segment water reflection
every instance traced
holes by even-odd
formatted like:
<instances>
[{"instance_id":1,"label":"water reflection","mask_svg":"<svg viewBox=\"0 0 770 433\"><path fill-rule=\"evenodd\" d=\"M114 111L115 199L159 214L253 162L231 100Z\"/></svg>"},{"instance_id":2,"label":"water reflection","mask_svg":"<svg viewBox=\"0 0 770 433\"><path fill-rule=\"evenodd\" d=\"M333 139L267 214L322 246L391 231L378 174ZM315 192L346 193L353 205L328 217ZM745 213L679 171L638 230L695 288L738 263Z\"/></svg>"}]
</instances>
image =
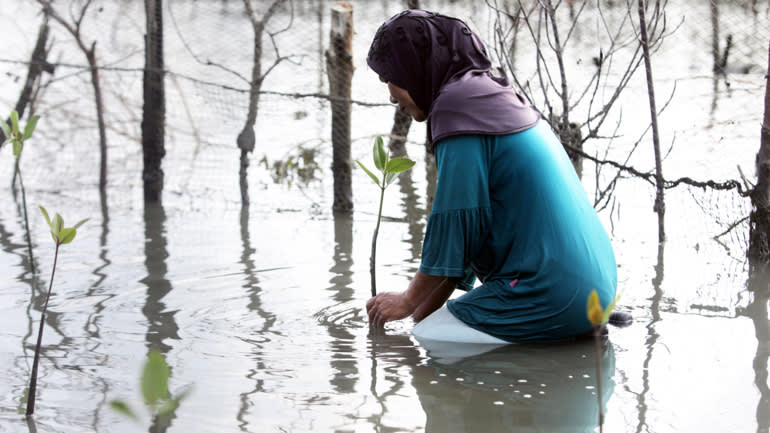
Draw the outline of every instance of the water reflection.
<instances>
[{"instance_id":1,"label":"water reflection","mask_svg":"<svg viewBox=\"0 0 770 433\"><path fill-rule=\"evenodd\" d=\"M593 340L585 340L564 344L532 345L507 345L489 352L445 362L438 358L423 358L408 335L376 336L372 347L382 362L388 364L383 369L390 386L388 391L373 395L381 401L398 392L405 385L402 381L409 380L416 392L425 415L425 431L429 433L466 432L470 433L515 431L580 432L593 432L597 428L599 416L598 399L595 393L596 375ZM603 389L602 403L606 411L606 405L614 391L615 358L613 345L605 339L603 343L601 377ZM411 374L404 374L403 365L409 366Z\"/></svg>"},{"instance_id":2,"label":"water reflection","mask_svg":"<svg viewBox=\"0 0 770 433\"><path fill-rule=\"evenodd\" d=\"M101 262L91 273L97 278L90 286L85 295L85 299L94 296L98 296L98 292L108 275L105 270L111 265L111 261L108 257L107 241L109 233L109 228L110 220L106 197L106 191L101 188L100 193L101 227L101 231L99 239L99 258ZM85 333L96 340L100 337L99 326L99 320L102 316L102 312L105 308L105 302L115 296L111 294L95 303L93 311L88 315L84 328Z\"/></svg>"},{"instance_id":3,"label":"water reflection","mask_svg":"<svg viewBox=\"0 0 770 433\"><path fill-rule=\"evenodd\" d=\"M651 319L647 326L647 337L645 341L646 353L642 370L642 391L637 395L638 421L635 432L649 431L650 427L647 422L647 396L651 390L650 381L650 370L654 349L660 336L656 329L656 324L661 320L660 307L663 296L663 292L661 288L664 276L664 250L665 242L658 242L657 262L655 266L655 275L652 281L653 291L653 295L650 299L651 303L650 308Z\"/></svg>"},{"instance_id":4,"label":"water reflection","mask_svg":"<svg viewBox=\"0 0 770 433\"><path fill-rule=\"evenodd\" d=\"M750 276L747 287L753 296L752 300L745 310L738 312L749 317L753 321L757 343L756 355L753 360L753 366L755 377L754 384L760 394L756 410L757 432L766 432L770 430L770 388L768 384L768 360L770 356L770 319L768 315L768 303L770 299L770 274L766 270Z\"/></svg>"},{"instance_id":5,"label":"water reflection","mask_svg":"<svg viewBox=\"0 0 770 433\"><path fill-rule=\"evenodd\" d=\"M90 286L85 294L84 299L99 299L88 314L83 327L86 343L89 344L88 352L97 365L104 366L109 365L109 356L98 349L102 346L101 340L100 323L107 304L115 295L109 294L100 297L102 284L107 278L108 274L105 270L111 265L111 260L107 257L108 252L107 243L110 222L105 189L100 188L101 231L99 241L99 258L101 262L91 273L97 278ZM91 426L94 432L98 430L98 426L101 422L101 410L107 406L107 396L110 387L105 377L95 377L94 381L99 391L100 399L99 404L95 405Z\"/></svg>"},{"instance_id":6,"label":"water reflection","mask_svg":"<svg viewBox=\"0 0 770 433\"><path fill-rule=\"evenodd\" d=\"M331 296L335 303L329 309L325 309L319 316L331 339L329 353L331 353L330 367L333 372L330 378L330 384L336 393L351 393L355 391L359 376L357 365L357 355L353 345L355 337L351 330L350 322L359 319L360 306L349 307L349 303L355 299L355 292L352 286L352 277L353 221L351 216L340 213L334 215L334 242L333 265L329 270L332 275L327 290L333 292Z\"/></svg>"},{"instance_id":7,"label":"water reflection","mask_svg":"<svg viewBox=\"0 0 770 433\"><path fill-rule=\"evenodd\" d=\"M412 170L408 170L399 174L399 187L401 194L401 205L406 219L409 236L408 242L409 244L412 262L419 262L421 255L421 250L425 223L423 218L426 212L420 205L420 199L412 177Z\"/></svg>"},{"instance_id":8,"label":"water reflection","mask_svg":"<svg viewBox=\"0 0 770 433\"><path fill-rule=\"evenodd\" d=\"M166 354L172 347L166 343L167 339L179 340L178 327L174 317L177 311L167 311L165 303L161 301L172 289L171 282L166 278L168 253L165 228L166 216L163 206L159 203L146 203L144 209L145 237L145 264L147 271L147 276L140 281L148 287L146 301L142 311L147 320L148 328L145 337L148 348ZM158 416L154 417L149 429L151 433L165 432L170 426L175 416L175 410L163 417Z\"/></svg>"},{"instance_id":9,"label":"water reflection","mask_svg":"<svg viewBox=\"0 0 770 433\"><path fill-rule=\"evenodd\" d=\"M236 417L238 421L240 430L247 431L249 423L248 418L249 411L253 408L252 396L265 391L264 382L259 373L268 369L261 354L264 344L269 341L265 336L272 328L276 320L276 316L263 308L261 299L262 289L259 283L258 270L254 260L255 249L251 244L249 225L249 206L242 206L240 214L240 232L242 249L240 262L243 266L243 271L245 279L244 285L249 301L247 305L248 310L263 319L263 325L256 333L257 339L252 341L255 354L252 358L257 360L255 367L249 370L245 377L255 383L250 391L241 393L239 397L240 405Z\"/></svg>"},{"instance_id":10,"label":"water reflection","mask_svg":"<svg viewBox=\"0 0 770 433\"><path fill-rule=\"evenodd\" d=\"M148 287L145 306L141 309L147 320L148 326L145 338L148 348L157 350L165 354L172 348L164 341L170 339L179 340L178 329L174 316L177 311L167 311L162 299L172 290L172 285L166 277L167 273L167 266L166 261L169 257L165 230L166 215L162 204L147 204L144 208L145 238L145 264L147 271L147 276L139 281Z\"/></svg>"},{"instance_id":11,"label":"water reflection","mask_svg":"<svg viewBox=\"0 0 770 433\"><path fill-rule=\"evenodd\" d=\"M35 324L39 319L39 314L44 298L42 293L38 294L41 285L36 274L31 271L30 261L33 257L26 252L27 245L13 241L14 233L6 228L4 223L0 219L0 246L3 252L13 255L18 256L20 273L15 279L25 287L30 287L30 297L26 303L26 330L21 342L21 355L15 357L14 371L29 371L31 356L34 351L35 338L33 336L35 332ZM24 413L26 404L24 400L19 398L17 412ZM19 395L26 392L26 384L21 388L14 389L14 394ZM30 425L34 428L34 421ZM43 357L45 352L40 352Z\"/></svg>"}]
</instances>

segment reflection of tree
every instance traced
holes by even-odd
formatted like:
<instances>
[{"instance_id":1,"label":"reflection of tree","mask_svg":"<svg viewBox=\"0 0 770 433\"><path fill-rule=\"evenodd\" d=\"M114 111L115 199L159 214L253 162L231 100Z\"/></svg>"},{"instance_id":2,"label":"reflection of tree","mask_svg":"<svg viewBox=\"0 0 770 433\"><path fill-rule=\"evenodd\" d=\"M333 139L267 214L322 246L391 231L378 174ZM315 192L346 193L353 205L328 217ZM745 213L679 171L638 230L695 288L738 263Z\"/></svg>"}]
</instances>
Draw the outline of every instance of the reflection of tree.
<instances>
[{"instance_id":1,"label":"reflection of tree","mask_svg":"<svg viewBox=\"0 0 770 433\"><path fill-rule=\"evenodd\" d=\"M100 189L101 219L101 233L99 239L100 252L99 257L102 263L91 272L97 278L90 286L86 292L84 298L89 299L95 296L98 296L98 292L108 274L103 270L112 264L107 255L108 250L106 246L109 232L109 217L106 196L106 192ZM91 312L89 313L84 326L84 334L90 337L95 343L87 351L93 356L101 351L96 350L101 346L100 330L99 321L102 317L102 313L105 308L105 303L112 298L115 294L110 294L95 303ZM94 379L100 384L101 394L101 402L96 406L92 423L93 431L98 431L98 426L100 423L100 409L106 407L107 395L109 386L105 378L98 377ZM108 355L101 355L101 361L100 365L106 365Z\"/></svg>"},{"instance_id":2,"label":"reflection of tree","mask_svg":"<svg viewBox=\"0 0 770 433\"><path fill-rule=\"evenodd\" d=\"M376 432L392 430L382 424L388 409L386 401L390 397L398 395L405 385L404 380L407 376L400 371L401 364L416 366L419 362L419 353L410 338L406 335L388 334L379 330L370 328L369 336L371 353L370 386L370 392L380 408L380 412L370 416L370 423L376 427ZM378 383L380 366L379 359L385 357L398 359L398 363L383 367L386 383ZM383 391L379 390L388 387Z\"/></svg>"},{"instance_id":3,"label":"reflection of tree","mask_svg":"<svg viewBox=\"0 0 770 433\"><path fill-rule=\"evenodd\" d=\"M34 271L30 260L34 260L33 256L25 254L22 250L30 245L12 242L13 234L7 231L4 226L0 223L0 245L4 251L18 255L20 259L23 271L15 280L30 288L30 299L26 311L28 322L27 332L22 339L22 348L23 354L19 361L24 362L29 360L26 354L28 346L34 350L35 344L35 325L46 301L47 293L47 286ZM63 339L53 347L59 346L63 347L71 343L71 338L65 336L60 326L61 320L61 314L48 308L46 314L42 316L46 323L46 327L51 329ZM46 364L56 366L60 357L47 355L46 346L41 346L40 356L46 358ZM34 422L32 422L29 427L34 429Z\"/></svg>"},{"instance_id":4,"label":"reflection of tree","mask_svg":"<svg viewBox=\"0 0 770 433\"><path fill-rule=\"evenodd\" d=\"M91 272L96 278L86 293L86 298L94 296L98 288L101 287L102 282L107 278L107 273L103 270L110 266L111 262L107 256L108 249L106 248L107 240L109 233L109 216L106 197L106 192L100 191L101 217L101 232L99 241L100 250L99 257L102 263ZM95 338L99 338L99 326L97 321L101 316L101 312L105 309L104 304L108 297L95 304L93 312L89 314L84 328L85 332Z\"/></svg>"},{"instance_id":5,"label":"reflection of tree","mask_svg":"<svg viewBox=\"0 0 770 433\"><path fill-rule=\"evenodd\" d=\"M331 292L335 304L319 313L319 318L332 338L330 352L332 353L331 368L335 372L330 380L331 385L337 393L354 393L359 374L353 345L355 337L350 331L349 321L358 315L359 308L348 308L344 306L355 299L355 292L352 286L352 270L353 260L352 256L353 240L352 230L353 220L351 215L336 213L334 217L335 237L333 261L334 265L329 269L333 276L329 281L330 285L327 290ZM341 311L336 311L340 305L344 307Z\"/></svg>"},{"instance_id":6,"label":"reflection of tree","mask_svg":"<svg viewBox=\"0 0 770 433\"><path fill-rule=\"evenodd\" d=\"M264 310L261 305L261 289L257 275L259 271L255 265L253 257L256 250L251 245L249 227L249 206L242 206L240 216L240 228L242 247L241 262L245 278L244 287L247 292L249 302L247 306L248 310L254 312L260 317L264 319L262 329L257 331L257 336L263 336L270 331L276 319L273 314ZM264 391L264 384L262 379L256 378L260 371L266 370L262 356L257 356L257 365L249 371L245 378L256 381L252 391L241 393L240 397L241 405L238 411L237 418L240 423L241 430L247 431L248 425L246 417L251 406L250 399L251 395ZM262 339L253 341L255 353L259 353L262 347L262 342L267 340L263 337Z\"/></svg>"},{"instance_id":7,"label":"reflection of tree","mask_svg":"<svg viewBox=\"0 0 770 433\"><path fill-rule=\"evenodd\" d=\"M175 311L166 311L166 307L162 300L172 289L171 283L166 279L167 269L166 260L168 256L167 243L165 236L165 212L161 204L146 204L144 208L145 236L145 264L148 275L140 281L148 287L145 305L142 310L148 322L148 329L146 335L148 349L155 349L165 354L172 348L163 341L169 338L178 340L178 326L174 320Z\"/></svg>"},{"instance_id":8,"label":"reflection of tree","mask_svg":"<svg viewBox=\"0 0 770 433\"><path fill-rule=\"evenodd\" d=\"M142 310L149 324L145 338L149 350L157 350L165 355L172 348L163 340L170 339L179 340L178 327L174 319L175 311L166 311L166 305L161 301L172 289L171 283L166 279L167 271L166 260L168 256L165 228L166 215L163 206L159 203L145 203L144 211L145 233L145 264L148 275L140 281L148 287L145 305ZM167 430L175 416L173 412L166 416L154 418L149 430L152 433L159 433Z\"/></svg>"},{"instance_id":9,"label":"reflection of tree","mask_svg":"<svg viewBox=\"0 0 770 433\"><path fill-rule=\"evenodd\" d=\"M399 185L402 196L402 206L407 220L410 237L412 259L419 259L423 234L423 229L422 218L427 212L419 207L419 196L417 195L412 176L412 170L407 170L399 174ZM390 140L388 146L392 157L408 157L407 151L405 145L412 119L410 116L404 113L397 108L395 111L394 120L390 136ZM428 165L429 160L426 156L426 165Z\"/></svg>"},{"instance_id":10,"label":"reflection of tree","mask_svg":"<svg viewBox=\"0 0 770 433\"><path fill-rule=\"evenodd\" d=\"M753 363L755 375L755 384L760 394L756 412L757 424L757 432L767 432L770 428L770 387L768 387L768 359L770 355L770 320L768 320L768 302L770 298L770 275L766 271L756 272L749 276L748 289L753 296L751 301L745 310L739 312L749 317L754 324L757 347Z\"/></svg>"},{"instance_id":11,"label":"reflection of tree","mask_svg":"<svg viewBox=\"0 0 770 433\"><path fill-rule=\"evenodd\" d=\"M423 234L423 228L422 219L426 212L419 205L419 197L412 178L412 170L407 170L399 174L399 186L402 197L402 206L408 225L410 239L412 259L419 259ZM391 157L408 157L405 145L406 138L412 118L397 109L394 119L394 124L391 132L390 141L388 146L391 153Z\"/></svg>"},{"instance_id":12,"label":"reflection of tree","mask_svg":"<svg viewBox=\"0 0 770 433\"><path fill-rule=\"evenodd\" d=\"M39 290L41 285L36 274L29 271L31 269L30 262L31 256L25 253L26 244L13 242L13 233L9 232L0 221L0 246L3 252L18 256L21 264L22 273L16 277L17 281L30 288L30 298L26 308L27 324L27 328L26 333L22 339L22 355L19 359L20 364L28 360L27 351L28 345L34 348L34 340L33 335L38 315L32 313L41 310L46 294ZM48 321L49 327L55 327L57 322L56 317L56 313L49 310L46 316ZM24 405L22 404L19 410L24 411ZM41 351L41 355L45 356L45 352ZM28 343L31 338L33 343Z\"/></svg>"},{"instance_id":13,"label":"reflection of tree","mask_svg":"<svg viewBox=\"0 0 770 433\"><path fill-rule=\"evenodd\" d=\"M648 431L649 427L646 420L647 408L646 398L650 388L649 368L652 360L653 353L653 349L657 342L659 336L654 326L661 320L660 311L660 303L663 297L663 293L661 286L664 276L664 242L658 243L658 251L657 262L655 268L655 276L652 281L654 291L651 301L650 310L652 318L646 327L648 331L645 345L647 348L647 352L642 370L642 374L643 390L637 395L638 419L637 432Z\"/></svg>"}]
</instances>

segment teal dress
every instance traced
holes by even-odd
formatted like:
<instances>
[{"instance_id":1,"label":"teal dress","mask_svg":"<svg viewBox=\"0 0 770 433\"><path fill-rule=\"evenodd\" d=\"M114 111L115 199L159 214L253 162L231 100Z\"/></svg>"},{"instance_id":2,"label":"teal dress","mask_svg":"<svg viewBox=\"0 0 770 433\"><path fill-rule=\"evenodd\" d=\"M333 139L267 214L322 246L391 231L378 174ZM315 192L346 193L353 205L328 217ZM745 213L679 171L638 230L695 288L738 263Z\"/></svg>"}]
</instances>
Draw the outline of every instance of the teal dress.
<instances>
[{"instance_id":1,"label":"teal dress","mask_svg":"<svg viewBox=\"0 0 770 433\"><path fill-rule=\"evenodd\" d=\"M589 333L592 327L586 316L586 303L591 290L596 289L602 305L606 307L615 295L617 284L616 262L610 241L565 151L546 123L542 121L530 129L509 135L458 135L439 140L435 149L438 172L436 192L424 239L420 271L426 274L453 278L466 293L447 302L447 307L454 316L471 327L510 342L565 340ZM474 287L476 277L482 283Z\"/></svg>"}]
</instances>

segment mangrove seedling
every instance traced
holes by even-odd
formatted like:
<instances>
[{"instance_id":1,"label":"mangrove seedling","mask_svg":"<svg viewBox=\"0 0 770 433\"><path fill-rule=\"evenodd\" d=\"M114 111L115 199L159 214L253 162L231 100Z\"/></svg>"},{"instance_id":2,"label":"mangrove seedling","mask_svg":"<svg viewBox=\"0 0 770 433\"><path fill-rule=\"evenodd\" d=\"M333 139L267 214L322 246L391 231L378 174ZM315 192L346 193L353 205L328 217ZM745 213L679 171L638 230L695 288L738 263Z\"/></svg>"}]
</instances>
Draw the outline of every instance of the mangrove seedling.
<instances>
[{"instance_id":1,"label":"mangrove seedling","mask_svg":"<svg viewBox=\"0 0 770 433\"><path fill-rule=\"evenodd\" d=\"M30 262L33 273L34 271L34 262L32 255L31 237L29 227L25 193L20 168L20 160L25 140L29 139L32 135L35 129L39 116L35 115L31 117L24 127L22 131L19 125L19 116L17 110L12 110L10 116L11 124L10 126L0 117L0 127L5 137L3 144L10 142L15 160L12 187L15 183L15 179L18 178L21 192L28 250L30 255Z\"/></svg>"},{"instance_id":2,"label":"mangrove seedling","mask_svg":"<svg viewBox=\"0 0 770 433\"><path fill-rule=\"evenodd\" d=\"M189 394L190 388L186 387L175 397L171 395L168 389L168 384L171 374L164 356L156 350L152 350L148 353L141 377L141 390L144 403L147 409L153 417L165 417L170 415L179 405L182 400ZM109 404L115 411L135 420L139 421L139 414L133 409L124 400L113 400Z\"/></svg>"},{"instance_id":3,"label":"mangrove seedling","mask_svg":"<svg viewBox=\"0 0 770 433\"><path fill-rule=\"evenodd\" d=\"M55 253L51 276L48 290L42 310L31 376L29 388L26 412L26 416L30 416L34 413L39 359L46 312L51 293L58 256L59 246L72 242L76 235L78 226L79 227L89 219L83 219L72 227L64 227L63 219L57 212L52 220L44 207L40 205L40 209L49 227L55 246Z\"/></svg>"},{"instance_id":4,"label":"mangrove seedling","mask_svg":"<svg viewBox=\"0 0 770 433\"><path fill-rule=\"evenodd\" d=\"M619 297L619 295L613 299L606 309L602 308L595 288L589 295L587 305L587 316L593 327L593 333L596 351L596 371L597 393L599 412L599 432L602 433L604 416L603 410L602 397L601 370L601 339L602 329L607 323Z\"/></svg>"},{"instance_id":5,"label":"mangrove seedling","mask_svg":"<svg viewBox=\"0 0 770 433\"><path fill-rule=\"evenodd\" d=\"M11 124L10 126L0 117L0 129L1 127L5 137L4 145L7 141L11 143L14 156L16 159L16 169L18 172L18 163L23 147L24 141L30 138L36 126L39 116L37 115L32 116L25 126L23 132L21 130L19 126L19 115L16 110L12 110L10 116Z\"/></svg>"},{"instance_id":6,"label":"mangrove seedling","mask_svg":"<svg viewBox=\"0 0 770 433\"><path fill-rule=\"evenodd\" d=\"M382 136L376 136L373 147L373 160L375 168L380 171L382 177L381 179L357 159L356 162L367 174L380 189L380 196L379 207L376 224L373 235L370 260L371 288L372 297L376 295L376 275L375 271L376 259L376 243L381 220L384 196L385 189L395 180L398 174L411 168L416 163L407 157L398 157L390 159L389 155L384 148Z\"/></svg>"}]
</instances>

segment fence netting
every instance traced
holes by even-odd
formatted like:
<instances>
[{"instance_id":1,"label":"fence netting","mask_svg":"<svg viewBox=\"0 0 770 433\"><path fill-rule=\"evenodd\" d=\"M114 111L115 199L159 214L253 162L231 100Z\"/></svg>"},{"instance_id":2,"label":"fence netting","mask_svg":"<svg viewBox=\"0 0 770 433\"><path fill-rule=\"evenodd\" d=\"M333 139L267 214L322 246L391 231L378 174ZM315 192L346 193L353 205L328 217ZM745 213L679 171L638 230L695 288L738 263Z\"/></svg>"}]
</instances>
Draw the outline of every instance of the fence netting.
<instances>
[{"instance_id":1,"label":"fence netting","mask_svg":"<svg viewBox=\"0 0 770 433\"><path fill-rule=\"evenodd\" d=\"M192 203L217 202L238 206L239 150L235 140L247 120L250 87L259 84L254 150L250 155L249 180L253 202L258 202L261 191L303 189L304 205L331 206L331 120L326 55L329 45L330 9L336 2L321 0L287 0L271 12L272 1L250 1L251 13L242 0L201 1L165 0L162 7L166 108L165 196ZM770 0L680 0L660 3L666 12L666 31L652 58L664 149L664 174L667 180L692 179L669 190L671 214L698 222L740 257L745 249L749 200L735 188L718 189L700 186L698 181L741 181L741 170L750 179L754 177L753 161L758 147L770 31ZM98 138L92 75L78 37L86 48L94 47L104 105L109 166L108 180L113 200L135 200L141 196L141 132L145 21L145 2L64 0L51 3L75 32L51 18L47 61L56 71L43 74L36 99L26 107L42 116L39 143L25 150L25 160L35 161L26 170L25 182L41 190L60 190L63 178L83 189L97 182ZM352 1L354 21L351 137L353 159L368 158L373 136L390 134L394 113L385 88L364 62L369 43L379 24L406 6L406 1ZM623 38L630 47L635 40L637 1L586 1L558 2L557 22L571 38L565 48L566 67L575 93L584 88L601 48L604 26L616 28L628 20ZM600 160L611 159L645 174L655 171L649 148L649 113L643 69L636 71L600 138L586 141L584 151ZM15 106L26 76L46 2L0 0L0 22L9 41L0 55L0 108L6 113ZM494 9L532 10L538 3L521 0L466 2L422 0L419 6L462 18L493 48L495 43ZM593 185L606 188L614 177L630 191L641 191L642 208L652 208L653 185L607 166L597 171L592 162L585 162L584 179L591 195ZM531 68L539 50L546 50L552 41L537 41L521 27L516 38L516 73L537 86ZM406 148L418 163L416 179L424 175L424 124L412 124ZM255 33L262 29L260 58L255 63ZM606 83L598 95L611 94L612 71ZM277 207L292 207L292 195L270 197L288 202ZM532 92L535 96L555 91L549 84ZM579 20L571 27L574 11L580 11ZM636 141L640 150L627 153ZM605 200L607 211L618 207Z\"/></svg>"}]
</instances>

